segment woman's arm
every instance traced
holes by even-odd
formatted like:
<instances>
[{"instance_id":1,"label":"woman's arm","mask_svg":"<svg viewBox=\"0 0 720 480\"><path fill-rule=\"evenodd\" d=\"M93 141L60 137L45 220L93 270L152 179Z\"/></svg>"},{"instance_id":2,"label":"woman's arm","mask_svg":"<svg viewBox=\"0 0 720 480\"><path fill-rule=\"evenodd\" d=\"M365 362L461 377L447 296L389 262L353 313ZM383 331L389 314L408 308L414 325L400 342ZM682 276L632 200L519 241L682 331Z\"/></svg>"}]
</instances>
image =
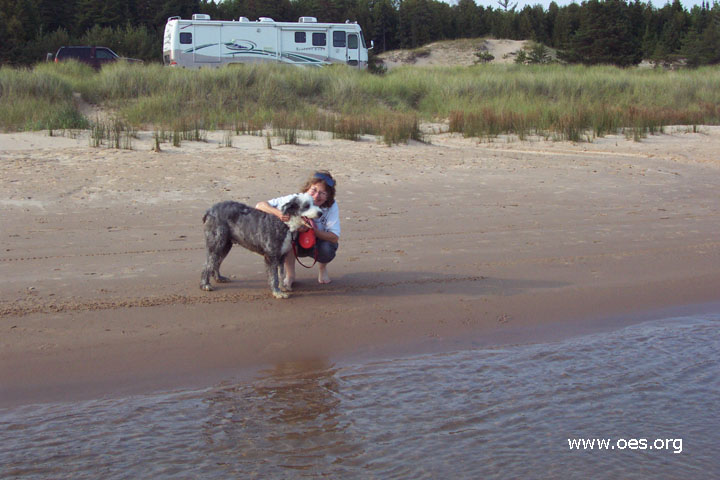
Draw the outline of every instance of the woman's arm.
<instances>
[{"instance_id":1,"label":"woman's arm","mask_svg":"<svg viewBox=\"0 0 720 480\"><path fill-rule=\"evenodd\" d=\"M255 207L256 209L275 216L285 222L289 221L290 219L289 215L283 215L282 211L272 206L266 201L262 201L257 203Z\"/></svg>"},{"instance_id":2,"label":"woman's arm","mask_svg":"<svg viewBox=\"0 0 720 480\"><path fill-rule=\"evenodd\" d=\"M325 221L324 223L325 231L321 231L316 228L314 229L317 237L322 240L337 243L339 242L340 228L339 209L336 202L326 211L323 217Z\"/></svg>"},{"instance_id":3,"label":"woman's arm","mask_svg":"<svg viewBox=\"0 0 720 480\"><path fill-rule=\"evenodd\" d=\"M319 239L333 243L337 243L339 242L339 238L336 234L326 231L321 230L316 227L315 226L314 230L316 237Z\"/></svg>"}]
</instances>

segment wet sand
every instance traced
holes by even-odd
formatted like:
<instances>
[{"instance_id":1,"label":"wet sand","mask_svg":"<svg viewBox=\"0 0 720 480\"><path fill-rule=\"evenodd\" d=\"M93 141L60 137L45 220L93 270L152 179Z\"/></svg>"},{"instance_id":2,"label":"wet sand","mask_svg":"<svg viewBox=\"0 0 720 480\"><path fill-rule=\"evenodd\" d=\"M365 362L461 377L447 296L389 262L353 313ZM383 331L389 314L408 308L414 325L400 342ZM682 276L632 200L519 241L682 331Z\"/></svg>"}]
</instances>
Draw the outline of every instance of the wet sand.
<instances>
[{"instance_id":1,"label":"wet sand","mask_svg":"<svg viewBox=\"0 0 720 480\"><path fill-rule=\"evenodd\" d=\"M161 153L152 152L150 134L142 134L130 151L88 147L88 138L48 137L46 133L0 134L0 406L140 392L218 381L282 361L383 356L392 353L458 349L495 342L524 342L632 321L651 309L691 306L720 300L720 127L703 127L700 134L676 130L636 142L615 135L584 144L500 139L487 143L448 134L429 135L430 144L413 143L390 148L369 138L358 142L301 137L299 145L276 145L268 151L264 137L233 137L233 148L222 147L223 132L210 133L207 142L186 142L178 149L164 143ZM269 293L261 257L235 247L221 269L235 280L207 293L198 288L204 256L201 216L216 201L231 199L250 204L297 190L305 176L317 168L328 168L337 179L343 231L337 259L330 264L331 285L318 285L314 270L298 269L298 282L290 300L275 300Z\"/></svg>"}]
</instances>

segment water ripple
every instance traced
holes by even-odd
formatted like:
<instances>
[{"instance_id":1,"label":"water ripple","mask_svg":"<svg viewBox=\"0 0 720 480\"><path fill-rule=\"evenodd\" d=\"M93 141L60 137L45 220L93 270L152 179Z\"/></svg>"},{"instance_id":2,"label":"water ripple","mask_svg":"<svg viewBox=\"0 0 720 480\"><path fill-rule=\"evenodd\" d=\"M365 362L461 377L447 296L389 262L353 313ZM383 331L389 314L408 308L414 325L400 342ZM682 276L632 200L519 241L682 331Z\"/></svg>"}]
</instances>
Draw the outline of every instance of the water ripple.
<instances>
[{"instance_id":1,"label":"water ripple","mask_svg":"<svg viewBox=\"0 0 720 480\"><path fill-rule=\"evenodd\" d=\"M227 382L210 389L63 404L34 405L0 411L0 462L3 478L37 479L54 478L298 478L324 476L339 478L568 478L591 475L600 478L707 478L720 470L715 454L720 438L716 400L720 394L720 315L668 319L549 344L522 345L421 356L358 365L334 366L320 360L278 365L250 383ZM664 449L569 450L569 438L609 438L616 442L638 439L682 439L682 452L677 452L677 443Z\"/></svg>"}]
</instances>

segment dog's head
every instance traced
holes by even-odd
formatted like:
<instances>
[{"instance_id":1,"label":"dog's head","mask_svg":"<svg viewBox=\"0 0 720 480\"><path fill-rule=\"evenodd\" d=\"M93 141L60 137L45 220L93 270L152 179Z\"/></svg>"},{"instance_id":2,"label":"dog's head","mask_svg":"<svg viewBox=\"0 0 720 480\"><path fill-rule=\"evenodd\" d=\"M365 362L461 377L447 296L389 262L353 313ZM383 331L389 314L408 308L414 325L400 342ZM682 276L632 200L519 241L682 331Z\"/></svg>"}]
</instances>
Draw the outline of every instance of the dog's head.
<instances>
[{"instance_id":1,"label":"dog's head","mask_svg":"<svg viewBox=\"0 0 720 480\"><path fill-rule=\"evenodd\" d=\"M315 205L312 197L306 193L293 195L293 198L282 207L282 213L291 217L288 223L292 230L295 230L304 224L302 217L304 217L312 219L320 217L322 213L321 209Z\"/></svg>"},{"instance_id":2,"label":"dog's head","mask_svg":"<svg viewBox=\"0 0 720 480\"><path fill-rule=\"evenodd\" d=\"M301 217L314 218L319 217L322 213L319 207L315 206L313 199L308 193L295 194L292 199L282 207L282 211L283 213L292 217L297 216Z\"/></svg>"}]
</instances>

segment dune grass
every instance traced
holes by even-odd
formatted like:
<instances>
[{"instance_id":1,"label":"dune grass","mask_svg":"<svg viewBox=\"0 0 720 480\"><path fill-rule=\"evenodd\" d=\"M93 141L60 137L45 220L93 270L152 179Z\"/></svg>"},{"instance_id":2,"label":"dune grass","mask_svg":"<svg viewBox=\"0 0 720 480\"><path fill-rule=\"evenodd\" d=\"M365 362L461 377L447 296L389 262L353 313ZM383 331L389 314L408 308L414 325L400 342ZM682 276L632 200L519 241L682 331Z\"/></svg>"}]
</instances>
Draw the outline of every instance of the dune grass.
<instances>
[{"instance_id":1,"label":"dune grass","mask_svg":"<svg viewBox=\"0 0 720 480\"><path fill-rule=\"evenodd\" d=\"M297 130L320 130L332 132L335 138L357 139L366 134L380 136L388 145L422 137L418 124L423 121L448 121L452 131L471 137L490 137L502 134L541 135L548 138L581 141L612 133L632 132L633 138L662 131L665 125L719 124L720 120L720 67L674 71L575 66L478 65L473 67L437 68L403 67L380 76L344 67L300 68L277 65L239 65L216 69L191 70L168 68L155 64L115 64L96 72L81 64L41 64L32 69L0 68L0 129L7 131L88 127L91 122L80 115L72 94L77 91L84 101L111 109L124 123L135 129L176 131L224 129L257 134L269 129L289 143L297 142Z\"/></svg>"},{"instance_id":2,"label":"dune grass","mask_svg":"<svg viewBox=\"0 0 720 480\"><path fill-rule=\"evenodd\" d=\"M530 133L547 135L576 141L588 136L601 136L630 129L650 133L658 133L665 125L686 125L717 124L720 119L720 92L711 86L720 79L720 69L714 68L670 72L661 70L626 70L609 67L572 67L555 65L540 67L512 66L504 70L480 68L489 74L470 79L468 74L454 77L456 84L448 88L458 94L450 94L443 100L449 115L451 130L461 132L468 136L494 135L500 133L515 133L521 137Z\"/></svg>"},{"instance_id":3,"label":"dune grass","mask_svg":"<svg viewBox=\"0 0 720 480\"><path fill-rule=\"evenodd\" d=\"M77 73L83 70L76 64L53 69L48 65L33 70L0 67L0 131L87 128L90 122L78 112L73 99L73 85L72 78L77 78Z\"/></svg>"}]
</instances>

